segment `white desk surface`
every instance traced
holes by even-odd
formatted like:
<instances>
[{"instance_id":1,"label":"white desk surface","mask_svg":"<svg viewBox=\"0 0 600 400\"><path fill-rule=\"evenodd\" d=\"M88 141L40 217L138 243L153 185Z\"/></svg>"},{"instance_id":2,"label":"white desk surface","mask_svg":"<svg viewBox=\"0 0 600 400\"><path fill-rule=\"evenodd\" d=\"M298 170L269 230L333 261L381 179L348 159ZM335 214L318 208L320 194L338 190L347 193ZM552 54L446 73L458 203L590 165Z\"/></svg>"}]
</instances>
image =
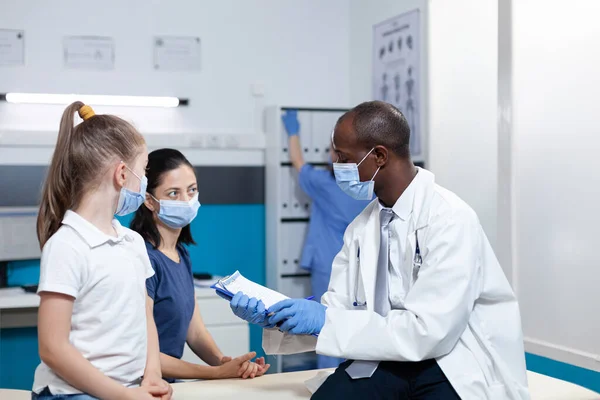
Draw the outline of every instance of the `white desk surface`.
<instances>
[{"instance_id":1,"label":"white desk surface","mask_svg":"<svg viewBox=\"0 0 600 400\"><path fill-rule=\"evenodd\" d=\"M174 391L174 400L180 400L206 398L219 400L232 399L285 400L310 399L310 393L303 383L316 375L318 371L302 371L293 373L279 374L272 374L252 380L243 380L237 379L193 382L181 383L173 385ZM600 395L591 391L570 383L528 371L531 400L600 400ZM29 391L20 391L0 389L0 399L5 400L27 400L31 399Z\"/></svg>"},{"instance_id":2,"label":"white desk surface","mask_svg":"<svg viewBox=\"0 0 600 400\"><path fill-rule=\"evenodd\" d=\"M0 289L0 310L5 309L34 308L39 307L39 296L34 293L26 293L21 287L16 287L14 288L6 288ZM195 287L196 298L215 298L216 296L214 289L203 287Z\"/></svg>"},{"instance_id":3,"label":"white desk surface","mask_svg":"<svg viewBox=\"0 0 600 400\"><path fill-rule=\"evenodd\" d=\"M260 378L249 380L235 379L204 381L180 383L173 385L174 393L173 400L181 400L205 398L214 400L229 399L236 399L281 400L309 399L311 395L303 382L316 376L317 371L312 371L306 371L278 374L269 374Z\"/></svg>"},{"instance_id":4,"label":"white desk surface","mask_svg":"<svg viewBox=\"0 0 600 400\"><path fill-rule=\"evenodd\" d=\"M262 400L277 399L310 399L310 394L303 382L317 375L317 371L302 371L293 373L281 374L272 374L253 380L227 380L192 382L178 384L174 385L175 400L196 399L201 396L213 399L234 399L238 400L241 396L247 399L257 398ZM532 400L600 400L600 395L576 385L543 375L532 372L528 372L529 383ZM32 293L26 293L20 288L0 289L0 309L16 309L37 308L39 304L39 295ZM5 400L13 400L30 399L30 391L0 390L0 399ZM216 296L214 290L206 287L196 287L196 298L212 298Z\"/></svg>"}]
</instances>

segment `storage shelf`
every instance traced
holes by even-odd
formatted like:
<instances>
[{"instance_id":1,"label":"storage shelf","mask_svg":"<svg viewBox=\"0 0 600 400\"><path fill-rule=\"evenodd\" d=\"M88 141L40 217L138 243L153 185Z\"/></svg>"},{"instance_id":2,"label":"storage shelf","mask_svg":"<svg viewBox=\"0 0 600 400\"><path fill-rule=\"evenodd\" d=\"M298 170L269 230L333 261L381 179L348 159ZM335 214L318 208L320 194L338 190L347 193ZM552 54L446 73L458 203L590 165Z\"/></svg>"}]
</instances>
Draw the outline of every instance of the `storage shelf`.
<instances>
[{"instance_id":1,"label":"storage shelf","mask_svg":"<svg viewBox=\"0 0 600 400\"><path fill-rule=\"evenodd\" d=\"M308 272L304 272L306 273L295 273L285 274L281 274L281 278L292 278L305 277L309 277L312 275Z\"/></svg>"},{"instance_id":2,"label":"storage shelf","mask_svg":"<svg viewBox=\"0 0 600 400\"><path fill-rule=\"evenodd\" d=\"M299 223L303 222L308 223L310 220L310 218L306 217L300 217L298 218L281 218L281 223Z\"/></svg>"},{"instance_id":3,"label":"storage shelf","mask_svg":"<svg viewBox=\"0 0 600 400\"><path fill-rule=\"evenodd\" d=\"M310 273L299 268L300 261L305 238L310 220L310 199L302 190L298 182L298 173L291 163L289 156L289 139L281 120L283 113L288 110L297 110L300 128L298 133L303 157L305 162L319 168L324 168L330 165L331 132L338 119L348 109L340 108L300 107L275 107L266 108L265 115L266 148L265 157L266 190L265 202L266 232L267 286L293 298L304 298L312 295ZM300 362L295 366L289 365L294 358L287 358L287 367L305 369L309 363ZM277 372L282 372L284 360L279 355L276 365Z\"/></svg>"}]
</instances>

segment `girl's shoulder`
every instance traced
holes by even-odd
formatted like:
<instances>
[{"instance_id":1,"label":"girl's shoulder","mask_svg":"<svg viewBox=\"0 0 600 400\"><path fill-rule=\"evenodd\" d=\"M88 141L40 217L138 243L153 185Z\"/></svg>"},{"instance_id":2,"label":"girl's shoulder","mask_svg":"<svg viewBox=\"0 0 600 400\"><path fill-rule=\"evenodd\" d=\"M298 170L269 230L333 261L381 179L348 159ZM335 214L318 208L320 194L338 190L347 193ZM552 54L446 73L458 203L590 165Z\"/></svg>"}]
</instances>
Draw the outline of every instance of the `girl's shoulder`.
<instances>
[{"instance_id":1,"label":"girl's shoulder","mask_svg":"<svg viewBox=\"0 0 600 400\"><path fill-rule=\"evenodd\" d=\"M89 253L90 247L89 243L73 228L68 225L62 225L55 234L52 235L45 244L42 250L42 254L49 252L49 251L60 252L67 254L72 253L77 253L81 255L85 255Z\"/></svg>"}]
</instances>

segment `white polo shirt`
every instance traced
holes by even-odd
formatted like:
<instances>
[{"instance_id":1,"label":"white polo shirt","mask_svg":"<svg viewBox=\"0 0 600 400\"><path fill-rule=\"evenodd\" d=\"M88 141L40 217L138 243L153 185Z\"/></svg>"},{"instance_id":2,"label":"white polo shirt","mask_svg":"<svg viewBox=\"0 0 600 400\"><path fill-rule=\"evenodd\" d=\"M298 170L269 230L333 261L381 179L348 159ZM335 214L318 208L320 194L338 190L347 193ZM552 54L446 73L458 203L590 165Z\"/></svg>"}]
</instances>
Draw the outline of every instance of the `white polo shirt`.
<instances>
[{"instance_id":1,"label":"white polo shirt","mask_svg":"<svg viewBox=\"0 0 600 400\"><path fill-rule=\"evenodd\" d=\"M146 290L145 280L154 274L142 237L134 231L121 226L117 220L112 221L118 236L114 237L107 235L73 211L67 211L60 228L48 241L42 250L40 279L38 292L53 292L65 294L75 298L71 320L70 343L93 365L107 376L124 385L135 384L143 375L147 357ZM35 371L33 391L38 393L47 386L53 394L72 394L81 392L64 381L42 362Z\"/></svg>"}]
</instances>

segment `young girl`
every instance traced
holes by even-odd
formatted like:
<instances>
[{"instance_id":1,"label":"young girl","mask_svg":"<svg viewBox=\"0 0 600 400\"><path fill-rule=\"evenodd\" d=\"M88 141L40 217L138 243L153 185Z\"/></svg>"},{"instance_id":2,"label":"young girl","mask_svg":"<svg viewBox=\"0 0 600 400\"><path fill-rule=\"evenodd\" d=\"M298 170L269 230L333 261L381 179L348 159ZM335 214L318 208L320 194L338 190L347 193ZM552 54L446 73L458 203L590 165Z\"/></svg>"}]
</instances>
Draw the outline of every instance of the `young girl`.
<instances>
[{"instance_id":1,"label":"young girl","mask_svg":"<svg viewBox=\"0 0 600 400\"><path fill-rule=\"evenodd\" d=\"M190 258L184 245L194 244L189 225L196 216L199 206L196 176L192 165L179 151L171 149L160 149L149 154L147 171L148 183L146 202L137 211L131 226L136 231L146 240L146 246L155 275L146 281L148 294L154 301L154 316L158 331L160 347L160 358L163 376L169 379L212 379L237 377L253 378L264 374L269 368L262 357L254 363L250 362L255 352L233 359L224 356L205 327L196 302ZM181 359L186 341L194 352L210 366L205 366L186 362Z\"/></svg>"},{"instance_id":2,"label":"young girl","mask_svg":"<svg viewBox=\"0 0 600 400\"><path fill-rule=\"evenodd\" d=\"M56 398L85 399L170 399L172 390L161 376L157 333L152 314L152 301L146 296L145 281L154 274L146 252L143 240L138 234L120 225L113 215L125 215L135 211L145 199L147 151L143 137L127 122L112 115L95 115L91 107L76 102L67 107L62 117L56 147L43 190L37 225L38 238L42 249L40 282L38 292L41 298L38 323L39 351L42 362L36 370L32 398L43 400ZM75 111L84 121L73 127Z\"/></svg>"}]
</instances>

